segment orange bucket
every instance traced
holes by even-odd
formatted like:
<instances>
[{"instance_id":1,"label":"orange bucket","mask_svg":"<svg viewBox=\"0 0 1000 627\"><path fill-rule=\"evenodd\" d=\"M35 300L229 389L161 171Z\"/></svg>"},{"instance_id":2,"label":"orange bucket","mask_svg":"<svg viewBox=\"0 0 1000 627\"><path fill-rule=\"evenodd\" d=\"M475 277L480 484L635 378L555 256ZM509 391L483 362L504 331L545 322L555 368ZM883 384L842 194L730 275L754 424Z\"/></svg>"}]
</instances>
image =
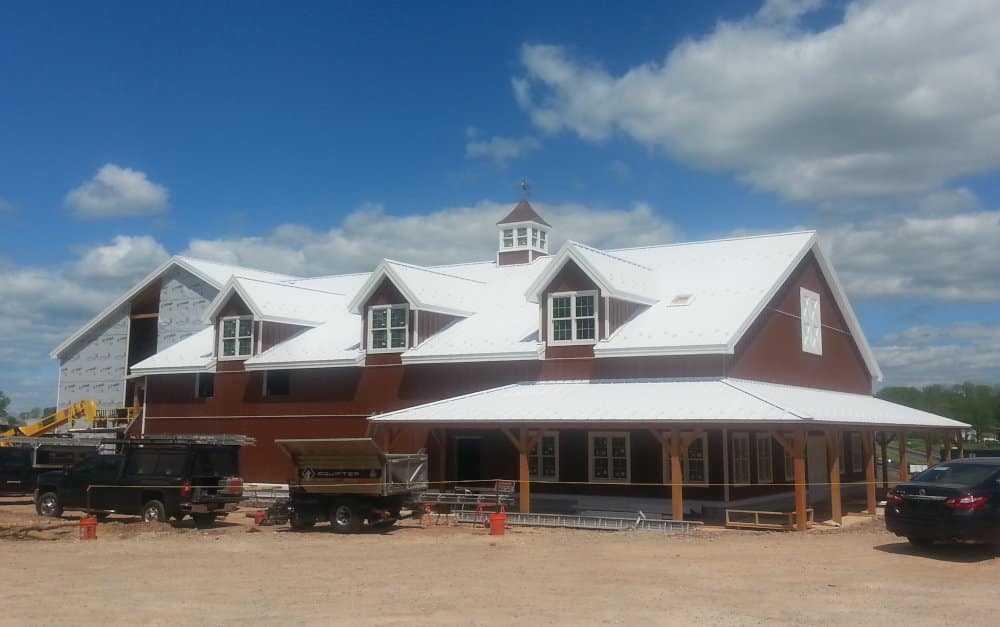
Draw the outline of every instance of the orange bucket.
<instances>
[{"instance_id":1,"label":"orange bucket","mask_svg":"<svg viewBox=\"0 0 1000 627\"><path fill-rule=\"evenodd\" d=\"M490 530L490 535L504 535L504 531L507 517L504 512L489 514Z\"/></svg>"},{"instance_id":2,"label":"orange bucket","mask_svg":"<svg viewBox=\"0 0 1000 627\"><path fill-rule=\"evenodd\" d=\"M80 540L97 540L97 518L84 518L79 521L80 529Z\"/></svg>"}]
</instances>

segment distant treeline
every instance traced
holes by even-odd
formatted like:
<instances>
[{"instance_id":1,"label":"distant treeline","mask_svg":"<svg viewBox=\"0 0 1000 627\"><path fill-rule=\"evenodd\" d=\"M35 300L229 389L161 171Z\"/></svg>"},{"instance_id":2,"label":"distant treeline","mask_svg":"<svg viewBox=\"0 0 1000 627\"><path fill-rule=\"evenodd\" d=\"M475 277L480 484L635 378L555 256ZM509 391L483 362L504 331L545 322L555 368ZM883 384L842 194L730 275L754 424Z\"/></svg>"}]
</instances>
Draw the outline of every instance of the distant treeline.
<instances>
[{"instance_id":1,"label":"distant treeline","mask_svg":"<svg viewBox=\"0 0 1000 627\"><path fill-rule=\"evenodd\" d=\"M920 388L912 387L886 387L877 392L876 397L971 424L978 434L995 433L1000 429L1000 385L985 385L966 383L953 385L931 385Z\"/></svg>"}]
</instances>

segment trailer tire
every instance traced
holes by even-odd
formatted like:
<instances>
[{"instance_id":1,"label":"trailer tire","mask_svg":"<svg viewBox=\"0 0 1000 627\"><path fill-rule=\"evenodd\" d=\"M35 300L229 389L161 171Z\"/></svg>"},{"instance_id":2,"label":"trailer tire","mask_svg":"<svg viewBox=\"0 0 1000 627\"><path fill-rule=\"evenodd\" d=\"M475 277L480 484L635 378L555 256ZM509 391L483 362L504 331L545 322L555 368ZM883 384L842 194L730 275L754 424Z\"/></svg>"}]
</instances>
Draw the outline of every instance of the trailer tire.
<instances>
[{"instance_id":1,"label":"trailer tire","mask_svg":"<svg viewBox=\"0 0 1000 627\"><path fill-rule=\"evenodd\" d=\"M46 492L40 494L36 502L36 512L42 516L58 518L62 516L63 508L57 493L55 492Z\"/></svg>"},{"instance_id":2,"label":"trailer tire","mask_svg":"<svg viewBox=\"0 0 1000 627\"><path fill-rule=\"evenodd\" d=\"M337 533L356 533L362 528L363 521L361 508L355 503L348 501L337 501L332 505L329 517L333 531Z\"/></svg>"}]
</instances>

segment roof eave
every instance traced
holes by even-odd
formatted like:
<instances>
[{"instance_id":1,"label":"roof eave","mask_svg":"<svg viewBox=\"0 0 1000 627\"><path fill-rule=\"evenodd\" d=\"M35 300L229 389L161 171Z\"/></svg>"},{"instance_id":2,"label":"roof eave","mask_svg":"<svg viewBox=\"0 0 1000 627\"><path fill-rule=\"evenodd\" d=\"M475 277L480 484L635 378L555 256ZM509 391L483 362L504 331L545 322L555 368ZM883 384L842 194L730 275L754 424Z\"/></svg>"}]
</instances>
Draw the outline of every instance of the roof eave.
<instances>
[{"instance_id":1,"label":"roof eave","mask_svg":"<svg viewBox=\"0 0 1000 627\"><path fill-rule=\"evenodd\" d=\"M724 344L677 346L649 347L601 347L599 342L594 349L595 357L603 358L610 357L666 356L717 354L731 354L734 352L729 345Z\"/></svg>"},{"instance_id":2,"label":"roof eave","mask_svg":"<svg viewBox=\"0 0 1000 627\"><path fill-rule=\"evenodd\" d=\"M352 358L325 360L297 361L285 361L263 362L252 363L244 362L244 370L249 372L273 370L282 370L286 369L290 370L353 367L358 366L364 363L364 353Z\"/></svg>"},{"instance_id":3,"label":"roof eave","mask_svg":"<svg viewBox=\"0 0 1000 627\"><path fill-rule=\"evenodd\" d=\"M412 355L402 354L401 358L402 364L432 364L505 361L521 361L538 360L538 354L537 349L532 351L518 352L474 353L467 354L437 355Z\"/></svg>"}]
</instances>

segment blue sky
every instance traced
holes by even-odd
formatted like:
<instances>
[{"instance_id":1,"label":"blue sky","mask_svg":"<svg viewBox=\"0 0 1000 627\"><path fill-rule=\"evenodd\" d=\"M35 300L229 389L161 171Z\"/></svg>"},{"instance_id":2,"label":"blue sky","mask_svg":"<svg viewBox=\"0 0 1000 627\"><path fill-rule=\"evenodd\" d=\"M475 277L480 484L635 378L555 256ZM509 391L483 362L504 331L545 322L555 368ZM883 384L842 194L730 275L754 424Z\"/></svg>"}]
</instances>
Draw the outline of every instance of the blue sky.
<instances>
[{"instance_id":1,"label":"blue sky","mask_svg":"<svg viewBox=\"0 0 1000 627\"><path fill-rule=\"evenodd\" d=\"M517 200L519 179L532 181L534 201L564 235L607 246L808 227L820 230L887 373L888 384L971 378L995 382L1000 374L1000 286L996 280L1000 149L1000 54L997 11L987 2L929 3L874 0L858 4L815 0L771 0L765 3L509 3L489 7L478 3L59 3L0 5L0 386L22 408L54 399L56 367L46 356L50 348L168 254L187 253L305 275L364 269L385 254L426 263L488 258L496 213ZM455 234L446 246L437 237L443 231Z\"/></svg>"}]
</instances>

